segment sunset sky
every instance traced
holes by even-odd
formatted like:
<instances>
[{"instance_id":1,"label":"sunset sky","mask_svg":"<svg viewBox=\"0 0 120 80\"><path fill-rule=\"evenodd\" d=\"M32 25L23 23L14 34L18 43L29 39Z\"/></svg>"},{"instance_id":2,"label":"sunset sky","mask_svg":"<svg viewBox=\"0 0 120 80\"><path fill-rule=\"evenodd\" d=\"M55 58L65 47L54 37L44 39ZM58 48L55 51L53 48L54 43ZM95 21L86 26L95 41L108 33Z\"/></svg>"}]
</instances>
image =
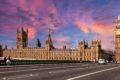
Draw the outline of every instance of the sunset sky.
<instances>
[{"instance_id":1,"label":"sunset sky","mask_svg":"<svg viewBox=\"0 0 120 80\"><path fill-rule=\"evenodd\" d=\"M105 49L114 49L114 29L116 25L116 20L118 15L120 15L120 0L0 0L0 44L4 45L7 44L9 48L15 48L16 42L16 29L19 28L24 27L25 29L28 28L29 30L29 46L34 47L36 43L38 37L39 38L41 42L43 47L44 47L45 41L48 31L49 28L53 30L51 32L54 46L59 48L65 45L75 48L77 45L78 41L85 40L89 41L89 45L92 40L96 40L100 39L102 43L102 48Z\"/></svg>"}]
</instances>

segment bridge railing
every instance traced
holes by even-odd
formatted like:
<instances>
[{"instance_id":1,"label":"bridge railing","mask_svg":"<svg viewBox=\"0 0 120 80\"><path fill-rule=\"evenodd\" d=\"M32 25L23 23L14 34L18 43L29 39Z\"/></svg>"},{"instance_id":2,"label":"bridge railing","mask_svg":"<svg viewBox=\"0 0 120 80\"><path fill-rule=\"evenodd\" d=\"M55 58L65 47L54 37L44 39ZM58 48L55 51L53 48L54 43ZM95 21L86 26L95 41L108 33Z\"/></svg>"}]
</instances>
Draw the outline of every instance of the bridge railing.
<instances>
[{"instance_id":1,"label":"bridge railing","mask_svg":"<svg viewBox=\"0 0 120 80\"><path fill-rule=\"evenodd\" d=\"M65 60L11 60L11 65L20 65L33 64L55 64L68 63L80 63L80 61L77 61L73 60L75 61ZM5 65L5 64L4 60L0 60L0 65ZM87 63L91 61L89 61L84 62Z\"/></svg>"}]
</instances>

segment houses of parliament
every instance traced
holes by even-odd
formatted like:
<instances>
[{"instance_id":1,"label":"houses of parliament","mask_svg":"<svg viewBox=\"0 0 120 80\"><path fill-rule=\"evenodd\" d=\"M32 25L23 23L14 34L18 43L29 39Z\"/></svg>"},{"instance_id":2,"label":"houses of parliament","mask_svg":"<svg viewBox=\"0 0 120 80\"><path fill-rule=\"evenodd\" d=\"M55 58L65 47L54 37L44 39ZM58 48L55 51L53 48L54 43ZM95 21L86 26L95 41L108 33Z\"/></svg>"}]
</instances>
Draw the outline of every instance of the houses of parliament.
<instances>
[{"instance_id":1,"label":"houses of parliament","mask_svg":"<svg viewBox=\"0 0 120 80\"><path fill-rule=\"evenodd\" d=\"M46 38L45 45L44 49L42 46L41 48L41 43L39 39L37 41L36 47L33 48L29 47L28 46L28 33L29 29L25 30L23 28L21 29L19 30L18 28L16 31L16 49L9 49L5 48L3 49L1 44L0 49L0 56L2 57L6 57L10 56L13 59L19 59L23 60L21 59L34 60L68 60L85 61L98 61L99 58L104 58L108 59L110 55L109 52L110 51L106 51L102 50L101 45L101 41L99 40L93 41L91 42L91 46L88 46L88 42L84 41L86 40L78 42L78 45L76 49L67 48L66 46L62 46L64 47L60 49L56 48L55 47L53 44L52 38L49 30L48 34Z\"/></svg>"}]
</instances>

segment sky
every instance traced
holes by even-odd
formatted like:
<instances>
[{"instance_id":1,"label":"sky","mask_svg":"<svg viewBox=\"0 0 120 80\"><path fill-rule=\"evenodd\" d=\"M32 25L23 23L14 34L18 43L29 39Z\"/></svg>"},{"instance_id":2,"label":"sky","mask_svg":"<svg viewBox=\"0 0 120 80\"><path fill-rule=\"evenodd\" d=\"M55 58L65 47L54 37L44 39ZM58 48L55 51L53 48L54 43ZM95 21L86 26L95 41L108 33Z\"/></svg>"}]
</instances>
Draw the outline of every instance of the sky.
<instances>
[{"instance_id":1,"label":"sky","mask_svg":"<svg viewBox=\"0 0 120 80\"><path fill-rule=\"evenodd\" d=\"M114 31L116 24L116 20L118 16L119 14L120 16L120 0L0 0L0 44L4 46L5 44L10 48L15 48L16 46L16 29L19 28L19 29L23 27L26 29L28 28L29 30L29 47L35 47L36 42L38 37L41 42L43 47L45 46L45 42L48 32L48 30L50 27L53 43L55 47L60 48L64 45L74 48L77 47L78 40L79 41L85 40L88 41L91 46L91 40L101 40L102 48L105 49L113 49L114 51Z\"/></svg>"}]
</instances>

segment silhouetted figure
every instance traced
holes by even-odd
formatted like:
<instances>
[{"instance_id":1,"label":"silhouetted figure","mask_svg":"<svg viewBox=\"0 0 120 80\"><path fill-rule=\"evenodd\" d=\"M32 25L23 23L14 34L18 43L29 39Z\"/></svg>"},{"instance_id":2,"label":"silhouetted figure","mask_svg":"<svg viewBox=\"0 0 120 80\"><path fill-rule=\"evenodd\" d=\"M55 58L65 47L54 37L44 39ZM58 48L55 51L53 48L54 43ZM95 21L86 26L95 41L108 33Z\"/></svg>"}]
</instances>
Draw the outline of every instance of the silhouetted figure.
<instances>
[{"instance_id":1,"label":"silhouetted figure","mask_svg":"<svg viewBox=\"0 0 120 80\"><path fill-rule=\"evenodd\" d=\"M4 63L6 66L6 62L7 58L5 56L4 58Z\"/></svg>"}]
</instances>

